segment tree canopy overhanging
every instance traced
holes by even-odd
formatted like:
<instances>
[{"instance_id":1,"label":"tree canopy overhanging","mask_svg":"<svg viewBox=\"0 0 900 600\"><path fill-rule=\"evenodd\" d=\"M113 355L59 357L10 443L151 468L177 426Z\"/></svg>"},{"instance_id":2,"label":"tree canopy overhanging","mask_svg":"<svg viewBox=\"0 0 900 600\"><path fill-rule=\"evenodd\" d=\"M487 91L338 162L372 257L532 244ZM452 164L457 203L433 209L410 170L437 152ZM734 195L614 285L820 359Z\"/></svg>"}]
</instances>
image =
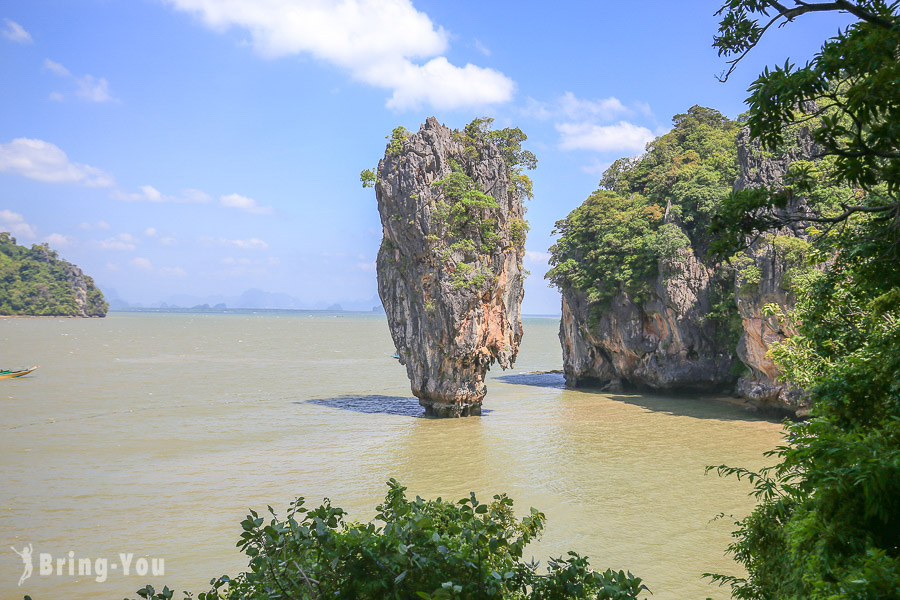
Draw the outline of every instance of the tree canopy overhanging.
<instances>
[{"instance_id":1,"label":"tree canopy overhanging","mask_svg":"<svg viewBox=\"0 0 900 600\"><path fill-rule=\"evenodd\" d=\"M783 26L810 12L847 11L859 19L823 44L821 51L802 68L791 64L764 71L751 87L747 125L764 150L782 151L788 131L808 128L818 149L813 161L794 165L783 182L768 189L735 191L725 200L711 222L717 250L724 253L752 243L756 235L789 224L804 226L811 244L808 260L818 265L799 286L797 308L780 318L793 320L799 333L769 350L786 379L803 384L813 404L811 420L789 426L784 444L769 453L778 463L758 472L722 465L717 471L751 480L759 504L749 516L739 521L729 551L746 567L747 577L713 574L713 580L730 586L735 599L857 599L895 598L900 585L900 255L900 66L900 3L875 0L782 3L762 0L732 0L720 8L721 24L713 45L731 59L724 81L773 25ZM816 192L824 183L850 187L854 200L834 202Z\"/></svg>"}]
</instances>

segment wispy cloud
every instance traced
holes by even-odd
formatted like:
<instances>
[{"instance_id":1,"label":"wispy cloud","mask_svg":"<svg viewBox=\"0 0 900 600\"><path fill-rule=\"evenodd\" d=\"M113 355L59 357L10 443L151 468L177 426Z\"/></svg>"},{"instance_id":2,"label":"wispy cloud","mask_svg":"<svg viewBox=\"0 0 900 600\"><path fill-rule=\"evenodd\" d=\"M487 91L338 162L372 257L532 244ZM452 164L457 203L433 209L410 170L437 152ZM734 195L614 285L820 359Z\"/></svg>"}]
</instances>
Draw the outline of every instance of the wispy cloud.
<instances>
[{"instance_id":1,"label":"wispy cloud","mask_svg":"<svg viewBox=\"0 0 900 600\"><path fill-rule=\"evenodd\" d=\"M89 102L117 102L118 100L111 95L108 81L104 78L87 74L80 77L75 76L63 65L48 58L44 62L44 68L59 77L72 81L75 86L74 95ZM50 99L56 101L64 101L66 96L61 92L55 91L50 94Z\"/></svg>"},{"instance_id":2,"label":"wispy cloud","mask_svg":"<svg viewBox=\"0 0 900 600\"><path fill-rule=\"evenodd\" d=\"M48 244L52 248L63 248L68 246L73 242L69 237L62 234L52 233L44 237L42 241Z\"/></svg>"},{"instance_id":3,"label":"wispy cloud","mask_svg":"<svg viewBox=\"0 0 900 600\"><path fill-rule=\"evenodd\" d=\"M48 58L44 60L44 68L54 74L63 77L70 77L71 75L70 71L61 64L52 60Z\"/></svg>"},{"instance_id":4,"label":"wispy cloud","mask_svg":"<svg viewBox=\"0 0 900 600\"><path fill-rule=\"evenodd\" d=\"M649 109L649 105L639 102L634 104L634 108L628 107L617 98L613 96L606 98L592 100L577 97L574 93L568 91L549 102L541 101L528 97L521 111L523 115L542 120L551 119L609 121L625 116L629 116L639 113L643 114Z\"/></svg>"},{"instance_id":5,"label":"wispy cloud","mask_svg":"<svg viewBox=\"0 0 900 600\"><path fill-rule=\"evenodd\" d=\"M0 172L11 172L28 178L51 183L74 183L92 187L111 187L114 182L112 176L95 167L69 161L67 155L54 144L39 139L17 138L6 144L0 144Z\"/></svg>"},{"instance_id":6,"label":"wispy cloud","mask_svg":"<svg viewBox=\"0 0 900 600\"><path fill-rule=\"evenodd\" d=\"M144 257L136 257L128 263L132 266L140 270L147 271L152 271L153 267L152 262L148 259Z\"/></svg>"},{"instance_id":7,"label":"wispy cloud","mask_svg":"<svg viewBox=\"0 0 900 600\"><path fill-rule=\"evenodd\" d=\"M219 199L222 206L239 209L249 213L266 215L273 213L273 208L265 206L260 206L256 200L251 198L239 195L235 193L223 196Z\"/></svg>"},{"instance_id":8,"label":"wispy cloud","mask_svg":"<svg viewBox=\"0 0 900 600\"><path fill-rule=\"evenodd\" d=\"M23 215L6 209L0 210L0 231L7 231L16 236L23 237L29 239L33 239L37 237L36 231L34 227L27 223Z\"/></svg>"},{"instance_id":9,"label":"wispy cloud","mask_svg":"<svg viewBox=\"0 0 900 600\"><path fill-rule=\"evenodd\" d=\"M194 189L183 190L180 194L176 195L164 194L152 185L145 185L139 187L137 192L125 192L121 190L114 190L110 195L113 199L125 202L177 203L207 203L212 201L212 197L204 192Z\"/></svg>"},{"instance_id":10,"label":"wispy cloud","mask_svg":"<svg viewBox=\"0 0 900 600\"><path fill-rule=\"evenodd\" d=\"M24 29L20 24L7 18L3 18L4 28L0 32L3 37L13 42L25 44L33 41L32 37L29 32Z\"/></svg>"},{"instance_id":11,"label":"wispy cloud","mask_svg":"<svg viewBox=\"0 0 900 600\"><path fill-rule=\"evenodd\" d=\"M113 237L108 238L104 240L93 242L93 246L101 250L120 251L131 251L136 250L139 240L130 234L124 233Z\"/></svg>"},{"instance_id":12,"label":"wispy cloud","mask_svg":"<svg viewBox=\"0 0 900 600\"><path fill-rule=\"evenodd\" d=\"M251 44L262 57L271 58L307 54L348 71L355 80L393 92L386 104L389 108L401 110L412 109L427 105L437 109L450 109L508 102L514 94L515 83L499 71L470 64L461 67L450 63L443 54L448 50L450 36L442 27L436 26L426 14L415 9L410 0L342 0L336 3L317 0L231 0L227 2L211 2L207 0L166 0L172 7L199 16L206 25L216 31L224 31L234 27L247 30Z\"/></svg>"},{"instance_id":13,"label":"wispy cloud","mask_svg":"<svg viewBox=\"0 0 900 600\"><path fill-rule=\"evenodd\" d=\"M187 273L183 268L178 266L172 267L155 267L149 259L145 257L135 257L128 263L131 267L147 273L154 273L160 277L167 278L176 278L180 279L186 277Z\"/></svg>"},{"instance_id":14,"label":"wispy cloud","mask_svg":"<svg viewBox=\"0 0 900 600\"><path fill-rule=\"evenodd\" d=\"M234 247L247 250L264 250L269 248L268 244L264 241L257 238L241 239L211 238L213 237L201 237L200 242L208 246L217 246Z\"/></svg>"},{"instance_id":15,"label":"wispy cloud","mask_svg":"<svg viewBox=\"0 0 900 600\"><path fill-rule=\"evenodd\" d=\"M525 260L531 263L547 264L550 258L550 254L548 252L530 251L525 251Z\"/></svg>"},{"instance_id":16,"label":"wispy cloud","mask_svg":"<svg viewBox=\"0 0 900 600\"><path fill-rule=\"evenodd\" d=\"M106 222L102 220L95 223L82 222L78 226L79 229L90 231L91 230L106 230L110 229L110 225Z\"/></svg>"}]
</instances>

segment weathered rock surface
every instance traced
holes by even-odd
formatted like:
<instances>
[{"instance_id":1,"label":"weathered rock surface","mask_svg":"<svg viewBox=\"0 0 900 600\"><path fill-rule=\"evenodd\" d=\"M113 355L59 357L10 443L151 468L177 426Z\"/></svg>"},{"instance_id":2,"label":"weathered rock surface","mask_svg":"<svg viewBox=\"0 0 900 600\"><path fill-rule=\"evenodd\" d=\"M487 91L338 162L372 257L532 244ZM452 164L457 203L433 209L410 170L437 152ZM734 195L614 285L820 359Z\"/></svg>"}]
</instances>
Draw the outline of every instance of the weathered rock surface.
<instances>
[{"instance_id":1,"label":"weathered rock surface","mask_svg":"<svg viewBox=\"0 0 900 600\"><path fill-rule=\"evenodd\" d=\"M720 343L721 333L719 325L706 317L710 311L710 297L717 272L702 263L688 247L682 250L678 259L660 262L659 273L649 300L638 303L621 291L598 317L593 319L585 295L577 290L563 290L560 334L566 383L575 386L596 386L615 392L629 386L659 390L721 391L733 384L734 353Z\"/></svg>"},{"instance_id":2,"label":"weathered rock surface","mask_svg":"<svg viewBox=\"0 0 900 600\"><path fill-rule=\"evenodd\" d=\"M742 321L743 332L736 347L738 355L750 373L739 378L736 388L738 394L760 404L781 408L794 412L803 412L807 406L802 391L779 381L779 371L767 354L771 345L797 333L792 324L764 310L765 305L776 305L782 313L789 313L797 300L788 289L785 276L790 267L784 256L771 241L774 237L807 239L803 229L799 224L793 227L785 227L753 243L745 254L755 268L755 281L747 282L742 274L747 272L746 268L738 268L735 283L735 298ZM735 184L735 190L779 186L791 163L800 160L808 160L818 152L808 130L804 129L798 131L792 149L774 157L762 152L759 143L750 139L749 130L743 129L737 137L738 160L741 173ZM803 208L804 200L799 198L784 210L794 212Z\"/></svg>"},{"instance_id":3,"label":"weathered rock surface","mask_svg":"<svg viewBox=\"0 0 900 600\"><path fill-rule=\"evenodd\" d=\"M483 376L495 361L504 369L513 366L522 335L520 307L523 296L524 223L522 201L511 189L509 168L497 147L481 137L473 144L432 117L396 151L389 148L378 166L376 193L384 237L377 259L378 287L400 362L406 366L413 393L430 416L451 417L479 414L486 389ZM479 191L493 199L466 204L444 182L456 171L470 177Z\"/></svg>"}]
</instances>

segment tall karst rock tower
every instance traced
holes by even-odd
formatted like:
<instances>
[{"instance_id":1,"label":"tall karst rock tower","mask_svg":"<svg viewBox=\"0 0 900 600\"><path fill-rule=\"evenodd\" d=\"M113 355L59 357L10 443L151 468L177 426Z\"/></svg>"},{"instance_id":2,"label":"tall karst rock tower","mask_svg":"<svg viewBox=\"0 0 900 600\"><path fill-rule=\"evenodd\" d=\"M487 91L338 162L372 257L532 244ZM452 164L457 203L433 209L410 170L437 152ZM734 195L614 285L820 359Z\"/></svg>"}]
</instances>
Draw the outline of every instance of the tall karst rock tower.
<instances>
[{"instance_id":1,"label":"tall karst rock tower","mask_svg":"<svg viewBox=\"0 0 900 600\"><path fill-rule=\"evenodd\" d=\"M375 188L384 236L377 259L378 288L401 364L405 364L413 392L429 416L454 417L479 414L486 389L483 378L490 365L497 361L505 370L514 364L522 334L520 308L523 295L523 262L526 230L522 199L530 194L530 181L520 170L535 167L535 156L520 148L525 136L517 129L489 131L490 120L478 119L461 131L452 131L432 117L412 136L401 127L395 130L377 170Z\"/></svg>"}]
</instances>

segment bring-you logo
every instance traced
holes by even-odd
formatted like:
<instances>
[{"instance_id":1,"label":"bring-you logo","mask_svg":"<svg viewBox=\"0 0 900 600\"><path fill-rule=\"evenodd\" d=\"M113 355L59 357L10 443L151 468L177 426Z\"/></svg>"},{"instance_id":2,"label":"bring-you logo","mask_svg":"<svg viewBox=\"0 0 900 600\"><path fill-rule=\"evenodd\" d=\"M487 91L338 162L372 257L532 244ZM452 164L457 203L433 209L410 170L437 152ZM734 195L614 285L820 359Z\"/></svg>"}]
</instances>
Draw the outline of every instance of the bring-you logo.
<instances>
[{"instance_id":1,"label":"bring-you logo","mask_svg":"<svg viewBox=\"0 0 900 600\"><path fill-rule=\"evenodd\" d=\"M37 576L42 577L60 577L77 578L90 577L99 583L105 582L111 575L126 576L165 576L165 562L163 558L151 557L135 557L134 553L119 553L117 559L110 559L106 557L93 558L78 556L71 550L60 556L45 552L37 553ZM24 570L18 582L19 587L35 574L35 554L32 544L28 543L20 550L12 546L9 547L22 559Z\"/></svg>"}]
</instances>

